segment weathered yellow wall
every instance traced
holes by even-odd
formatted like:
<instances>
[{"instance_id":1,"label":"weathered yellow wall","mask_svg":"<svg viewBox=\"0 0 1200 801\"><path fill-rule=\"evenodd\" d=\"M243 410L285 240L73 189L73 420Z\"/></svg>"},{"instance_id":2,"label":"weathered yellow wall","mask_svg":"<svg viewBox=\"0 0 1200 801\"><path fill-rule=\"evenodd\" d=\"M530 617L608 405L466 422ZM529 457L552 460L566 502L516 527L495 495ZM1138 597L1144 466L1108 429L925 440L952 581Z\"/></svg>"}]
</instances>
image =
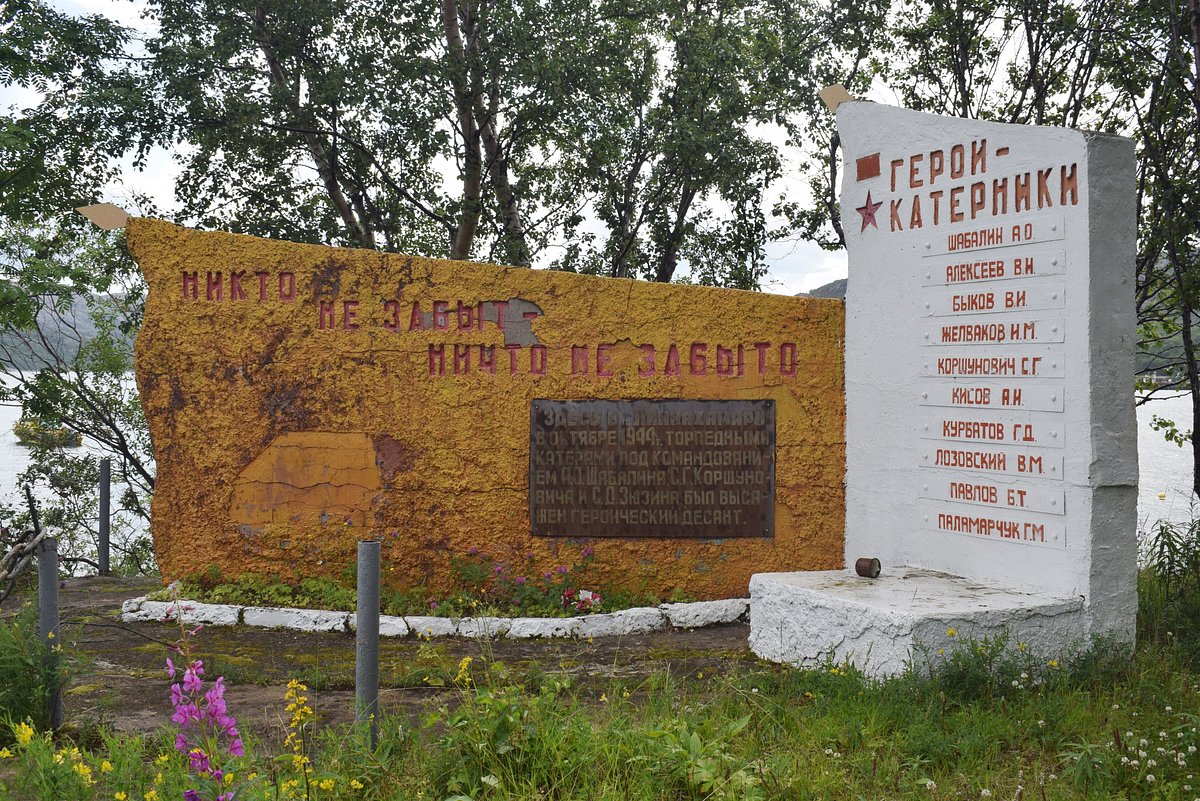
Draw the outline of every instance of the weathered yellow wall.
<instances>
[{"instance_id":1,"label":"weathered yellow wall","mask_svg":"<svg viewBox=\"0 0 1200 801\"><path fill-rule=\"evenodd\" d=\"M152 530L163 578L168 581L217 563L227 576L249 571L285 576L343 575L360 537L383 539L386 581L393 586L447 586L450 557L476 546L497 554L534 555L534 572L574 562L584 547L595 548L595 582L705 598L744 596L753 572L841 567L844 497L843 305L839 302L408 257L193 231L155 220L131 219L126 230L130 249L151 287L136 348L137 377L158 463ZM550 539L531 536L527 504L531 399L775 399L777 435L774 539ZM745 348L754 363L756 342L798 344L797 375L782 375L773 349L763 377L753 367L740 377L715 375L711 351L705 375L690 375L687 348L694 342ZM499 329L492 318L461 332L455 318L460 300L465 307L503 300L533 316ZM480 370L474 346L468 373L454 376L454 345L496 345L495 374ZM430 326L435 300L449 304L449 330L410 330L414 301ZM659 364L654 376L639 375L642 344L654 344ZM672 342L678 344L684 367L677 375L663 375L663 360ZM446 375L430 375L429 344L446 346ZM589 347L589 374L572 374L571 346ZM611 344L611 376L596 375L596 345ZM530 373L531 344L545 345L546 374ZM207 280L221 273L221 298ZM196 273L195 298L184 274ZM240 272L240 292L231 286L231 274ZM322 329L321 301L330 309Z\"/></svg>"}]
</instances>

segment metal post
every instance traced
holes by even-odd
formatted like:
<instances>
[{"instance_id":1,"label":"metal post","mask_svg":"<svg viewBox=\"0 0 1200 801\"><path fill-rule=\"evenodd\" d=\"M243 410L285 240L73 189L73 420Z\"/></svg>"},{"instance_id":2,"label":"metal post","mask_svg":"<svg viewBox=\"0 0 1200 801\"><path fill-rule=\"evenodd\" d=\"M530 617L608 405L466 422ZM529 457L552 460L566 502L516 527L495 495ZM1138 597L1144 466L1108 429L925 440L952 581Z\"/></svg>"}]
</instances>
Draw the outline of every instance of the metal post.
<instances>
[{"instance_id":1,"label":"metal post","mask_svg":"<svg viewBox=\"0 0 1200 801\"><path fill-rule=\"evenodd\" d=\"M378 714L379 660L380 570L381 542L377 541L360 541L358 545L356 641L356 721L369 723L370 746L373 750L377 746Z\"/></svg>"},{"instance_id":2,"label":"metal post","mask_svg":"<svg viewBox=\"0 0 1200 801\"><path fill-rule=\"evenodd\" d=\"M110 575L110 496L111 458L105 457L100 460L99 513L99 551L98 555L99 573L103 575Z\"/></svg>"},{"instance_id":3,"label":"metal post","mask_svg":"<svg viewBox=\"0 0 1200 801\"><path fill-rule=\"evenodd\" d=\"M61 688L57 683L58 669L57 647L59 634L59 588L57 542L52 538L45 538L38 546L39 631L43 643L48 647L48 675L54 677L55 685L51 691L49 701L49 713L52 730L59 730L63 720L63 711Z\"/></svg>"}]
</instances>

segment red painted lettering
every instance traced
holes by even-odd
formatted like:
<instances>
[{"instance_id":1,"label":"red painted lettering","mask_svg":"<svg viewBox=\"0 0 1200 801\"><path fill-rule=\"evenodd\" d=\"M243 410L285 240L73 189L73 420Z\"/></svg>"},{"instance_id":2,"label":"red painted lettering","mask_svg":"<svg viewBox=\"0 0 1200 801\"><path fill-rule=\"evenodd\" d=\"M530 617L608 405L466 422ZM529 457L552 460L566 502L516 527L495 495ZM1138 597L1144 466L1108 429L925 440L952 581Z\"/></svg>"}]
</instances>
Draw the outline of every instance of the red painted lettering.
<instances>
[{"instance_id":1,"label":"red painted lettering","mask_svg":"<svg viewBox=\"0 0 1200 801\"><path fill-rule=\"evenodd\" d=\"M718 375L727 376L732 376L734 373L733 351L718 344L716 358L716 371Z\"/></svg>"},{"instance_id":2,"label":"red painted lettering","mask_svg":"<svg viewBox=\"0 0 1200 801\"><path fill-rule=\"evenodd\" d=\"M447 301L435 301L433 303L433 318L432 322L434 330L445 331L449 329L449 318L448 313L449 305Z\"/></svg>"},{"instance_id":3,"label":"red painted lettering","mask_svg":"<svg viewBox=\"0 0 1200 801\"><path fill-rule=\"evenodd\" d=\"M495 371L495 346L479 345L479 369L484 372L494 375Z\"/></svg>"},{"instance_id":4,"label":"red painted lettering","mask_svg":"<svg viewBox=\"0 0 1200 801\"><path fill-rule=\"evenodd\" d=\"M707 356L706 358L707 347L707 343L693 343L690 348L689 368L691 375L704 375L707 371Z\"/></svg>"},{"instance_id":5,"label":"red painted lettering","mask_svg":"<svg viewBox=\"0 0 1200 801\"><path fill-rule=\"evenodd\" d=\"M428 347L428 362L430 375L444 375L445 371L445 348L443 344L436 345L430 344Z\"/></svg>"},{"instance_id":6,"label":"red painted lettering","mask_svg":"<svg viewBox=\"0 0 1200 801\"><path fill-rule=\"evenodd\" d=\"M780 345L780 371L783 376L795 376L797 372L797 346L793 343L784 343Z\"/></svg>"},{"instance_id":7,"label":"red painted lettering","mask_svg":"<svg viewBox=\"0 0 1200 801\"><path fill-rule=\"evenodd\" d=\"M230 273L230 301L245 299L245 294L241 282L245 275L245 271L238 271Z\"/></svg>"},{"instance_id":8,"label":"red painted lettering","mask_svg":"<svg viewBox=\"0 0 1200 801\"><path fill-rule=\"evenodd\" d=\"M611 357L610 352L613 346L612 344L600 344L597 348L597 356L596 375L605 377L612 376L613 372L610 368Z\"/></svg>"},{"instance_id":9,"label":"red painted lettering","mask_svg":"<svg viewBox=\"0 0 1200 801\"><path fill-rule=\"evenodd\" d=\"M461 300L457 302L457 322L458 330L469 330L474 324L475 311L474 307L470 305L465 305Z\"/></svg>"},{"instance_id":10,"label":"red painted lettering","mask_svg":"<svg viewBox=\"0 0 1200 801\"><path fill-rule=\"evenodd\" d=\"M388 300L383 303L385 317L382 325L389 330L399 330L400 326L399 313L400 305L398 301L394 300Z\"/></svg>"},{"instance_id":11,"label":"red painted lettering","mask_svg":"<svg viewBox=\"0 0 1200 801\"><path fill-rule=\"evenodd\" d=\"M757 363L758 365L758 375L765 375L766 371L766 365L767 353L770 346L769 342L756 342L754 346L757 351L758 357Z\"/></svg>"},{"instance_id":12,"label":"red painted lettering","mask_svg":"<svg viewBox=\"0 0 1200 801\"><path fill-rule=\"evenodd\" d=\"M290 272L281 272L279 278L279 300L286 302L293 302L296 298L296 286L294 273Z\"/></svg>"},{"instance_id":13,"label":"red painted lettering","mask_svg":"<svg viewBox=\"0 0 1200 801\"><path fill-rule=\"evenodd\" d=\"M343 328L347 330L355 330L360 327L356 320L356 310L359 304L359 300L343 301L342 318Z\"/></svg>"},{"instance_id":14,"label":"red painted lettering","mask_svg":"<svg viewBox=\"0 0 1200 801\"><path fill-rule=\"evenodd\" d=\"M571 373L574 375L586 375L588 372L588 350L587 346L572 346L571 351Z\"/></svg>"},{"instance_id":15,"label":"red painted lettering","mask_svg":"<svg viewBox=\"0 0 1200 801\"><path fill-rule=\"evenodd\" d=\"M182 285L183 299L188 301L190 289L190 300L198 300L198 273L194 272L188 273L183 271L182 276Z\"/></svg>"},{"instance_id":16,"label":"red painted lettering","mask_svg":"<svg viewBox=\"0 0 1200 801\"><path fill-rule=\"evenodd\" d=\"M331 329L335 327L334 319L333 302L319 301L319 329Z\"/></svg>"},{"instance_id":17,"label":"red painted lettering","mask_svg":"<svg viewBox=\"0 0 1200 801\"><path fill-rule=\"evenodd\" d=\"M923 155L919 154L910 157L909 162L909 189L915 189L923 186L923 181L917 178L919 164L923 159Z\"/></svg>"},{"instance_id":18,"label":"red painted lettering","mask_svg":"<svg viewBox=\"0 0 1200 801\"><path fill-rule=\"evenodd\" d=\"M680 371L680 360L678 350L675 344L671 344L667 354L664 369L664 375L679 375Z\"/></svg>"},{"instance_id":19,"label":"red painted lettering","mask_svg":"<svg viewBox=\"0 0 1200 801\"><path fill-rule=\"evenodd\" d=\"M215 300L219 301L222 300L223 285L222 280L222 274L219 270L215 274L211 271L207 273L206 288L206 300L213 301L215 295Z\"/></svg>"},{"instance_id":20,"label":"red painted lettering","mask_svg":"<svg viewBox=\"0 0 1200 801\"><path fill-rule=\"evenodd\" d=\"M547 348L543 345L535 345L530 348L530 370L533 375L545 375L547 371Z\"/></svg>"},{"instance_id":21,"label":"red painted lettering","mask_svg":"<svg viewBox=\"0 0 1200 801\"><path fill-rule=\"evenodd\" d=\"M651 344L643 344L639 346L642 354L642 365L639 369L639 376L644 377L653 376L656 372L656 361L655 346Z\"/></svg>"}]
</instances>

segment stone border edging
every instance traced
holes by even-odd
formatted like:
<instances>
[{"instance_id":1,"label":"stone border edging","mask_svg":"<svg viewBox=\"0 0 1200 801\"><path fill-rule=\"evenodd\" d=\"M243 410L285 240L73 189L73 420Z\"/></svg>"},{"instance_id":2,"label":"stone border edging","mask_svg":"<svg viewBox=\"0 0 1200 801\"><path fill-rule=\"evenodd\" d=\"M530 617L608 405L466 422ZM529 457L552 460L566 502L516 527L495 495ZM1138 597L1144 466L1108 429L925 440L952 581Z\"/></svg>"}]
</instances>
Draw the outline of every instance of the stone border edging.
<instances>
[{"instance_id":1,"label":"stone border edging","mask_svg":"<svg viewBox=\"0 0 1200 801\"><path fill-rule=\"evenodd\" d=\"M494 617L380 616L380 635L386 637L446 637L526 639L543 638L584 638L629 635L671 628L686 630L737 622L748 616L750 599L724 599L686 603L671 603L570 618ZM355 627L355 613L338 611L211 604L189 601L151 601L142 596L126 600L122 605L121 620L127 622L154 622L182 620L184 625L240 625L267 628L322 632L353 632Z\"/></svg>"}]
</instances>

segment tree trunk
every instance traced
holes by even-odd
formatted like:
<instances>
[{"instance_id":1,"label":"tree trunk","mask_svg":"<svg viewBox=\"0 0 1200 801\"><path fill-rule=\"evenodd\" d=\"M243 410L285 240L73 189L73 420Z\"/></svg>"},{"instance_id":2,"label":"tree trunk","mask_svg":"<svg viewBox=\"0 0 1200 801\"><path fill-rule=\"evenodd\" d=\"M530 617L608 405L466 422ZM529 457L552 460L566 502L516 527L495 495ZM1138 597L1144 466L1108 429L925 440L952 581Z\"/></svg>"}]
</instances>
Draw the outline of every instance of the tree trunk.
<instances>
[{"instance_id":1,"label":"tree trunk","mask_svg":"<svg viewBox=\"0 0 1200 801\"><path fill-rule=\"evenodd\" d=\"M682 187L680 201L677 207L674 223L665 243L656 272L655 281L666 283L671 281L678 263L678 254L683 235L685 221L696 193L689 178L685 178Z\"/></svg>"},{"instance_id":2,"label":"tree trunk","mask_svg":"<svg viewBox=\"0 0 1200 801\"><path fill-rule=\"evenodd\" d=\"M473 100L467 77L467 58L459 23L460 13L457 0L442 0L442 15L450 64L450 73L459 128L463 143L462 208L457 225L452 232L450 258L460 260L469 259L477 231L481 209L482 165L480 134L473 113ZM469 0L463 0L463 17L468 29L468 37L474 34L474 19Z\"/></svg>"},{"instance_id":3,"label":"tree trunk","mask_svg":"<svg viewBox=\"0 0 1200 801\"><path fill-rule=\"evenodd\" d=\"M481 96L476 96L476 110L478 127L488 163L488 169L498 206L498 211L504 236L505 259L509 265L524 267L530 266L531 260L527 239L527 232L524 219L510 181L507 157L496 133L497 98L493 93L489 107L485 109Z\"/></svg>"},{"instance_id":4,"label":"tree trunk","mask_svg":"<svg viewBox=\"0 0 1200 801\"><path fill-rule=\"evenodd\" d=\"M358 246L375 249L374 233L366 221L356 215L346 197L337 174L336 160L332 158L315 132L306 131L302 136L330 200L342 220L351 241ZM267 15L265 7L259 6L255 9L254 23L259 46L268 64L271 84L288 105L288 110L297 123L301 123L302 111L289 83L282 65L276 55L267 26Z\"/></svg>"}]
</instances>

